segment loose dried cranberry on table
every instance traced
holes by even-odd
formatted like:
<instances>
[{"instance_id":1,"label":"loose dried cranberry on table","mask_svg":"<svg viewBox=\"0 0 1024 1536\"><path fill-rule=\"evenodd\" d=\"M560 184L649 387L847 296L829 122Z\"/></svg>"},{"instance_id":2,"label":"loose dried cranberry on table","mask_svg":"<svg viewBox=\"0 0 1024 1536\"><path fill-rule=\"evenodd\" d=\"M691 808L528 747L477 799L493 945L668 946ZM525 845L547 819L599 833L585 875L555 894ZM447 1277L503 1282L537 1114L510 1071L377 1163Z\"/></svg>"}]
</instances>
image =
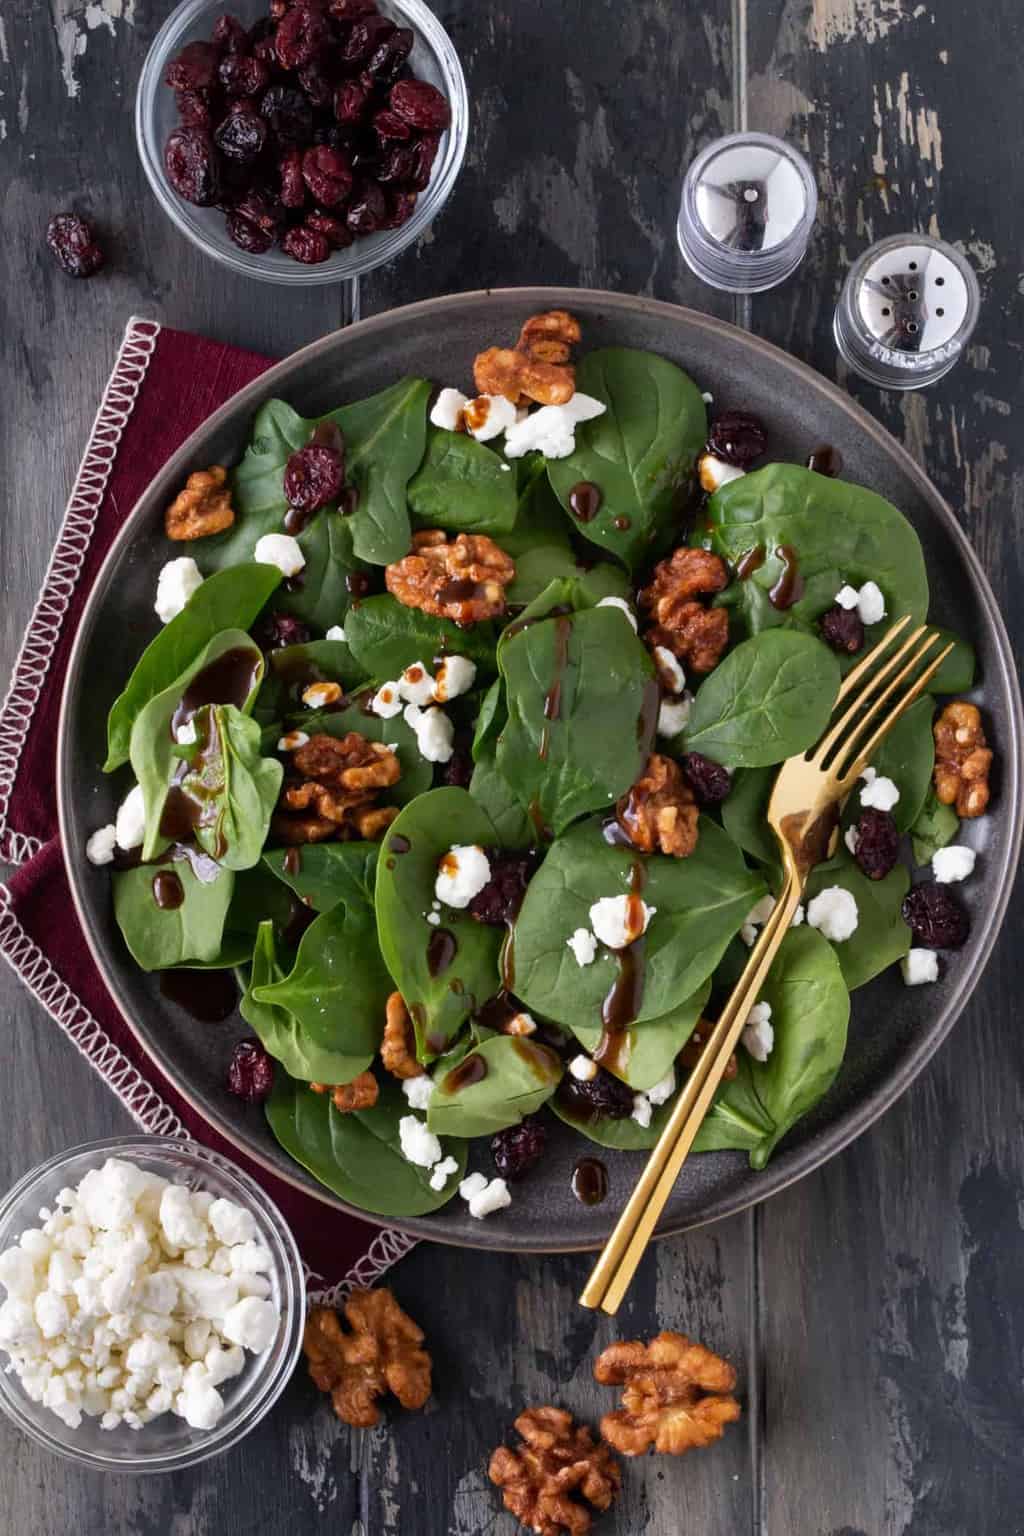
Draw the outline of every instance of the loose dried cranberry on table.
<instances>
[{"instance_id":1,"label":"loose dried cranberry on table","mask_svg":"<svg viewBox=\"0 0 1024 1536\"><path fill-rule=\"evenodd\" d=\"M856 834L854 858L861 870L872 880L882 879L895 867L899 853L900 834L895 821L891 813L873 808L863 810L855 825Z\"/></svg>"},{"instance_id":2,"label":"loose dried cranberry on table","mask_svg":"<svg viewBox=\"0 0 1024 1536\"><path fill-rule=\"evenodd\" d=\"M262 1103L268 1098L273 1088L274 1078L274 1062L261 1044L245 1040L236 1046L228 1068L227 1085L229 1092L251 1103Z\"/></svg>"},{"instance_id":3,"label":"loose dried cranberry on table","mask_svg":"<svg viewBox=\"0 0 1024 1536\"><path fill-rule=\"evenodd\" d=\"M214 142L222 154L240 164L249 164L258 158L264 148L267 137L267 126L263 118L244 106L242 110L233 110L220 123L214 133Z\"/></svg>"},{"instance_id":4,"label":"loose dried cranberry on table","mask_svg":"<svg viewBox=\"0 0 1024 1536\"><path fill-rule=\"evenodd\" d=\"M95 239L91 225L81 216L71 213L60 213L51 218L46 229L46 243L55 256L66 274L75 278L88 278L102 267L105 259L103 251Z\"/></svg>"},{"instance_id":5,"label":"loose dried cranberry on table","mask_svg":"<svg viewBox=\"0 0 1024 1536\"><path fill-rule=\"evenodd\" d=\"M684 755L680 761L683 774L699 804L705 806L721 803L729 795L732 785L731 775L726 768L700 753L693 752Z\"/></svg>"},{"instance_id":6,"label":"loose dried cranberry on table","mask_svg":"<svg viewBox=\"0 0 1024 1536\"><path fill-rule=\"evenodd\" d=\"M928 949L954 949L962 946L969 935L970 921L967 912L947 886L934 881L928 881L915 886L904 899L901 910L903 920L910 928L917 944Z\"/></svg>"},{"instance_id":7,"label":"loose dried cranberry on table","mask_svg":"<svg viewBox=\"0 0 1024 1536\"><path fill-rule=\"evenodd\" d=\"M428 82L414 79L398 81L391 89L389 99L391 108L414 128L426 133L438 133L447 128L451 116L449 104L441 92Z\"/></svg>"},{"instance_id":8,"label":"loose dried cranberry on table","mask_svg":"<svg viewBox=\"0 0 1024 1536\"><path fill-rule=\"evenodd\" d=\"M212 85L215 81L219 57L217 48L210 42L196 41L186 45L167 67L164 76L164 82L174 90L194 90Z\"/></svg>"},{"instance_id":9,"label":"loose dried cranberry on table","mask_svg":"<svg viewBox=\"0 0 1024 1536\"><path fill-rule=\"evenodd\" d=\"M300 512L311 514L337 499L342 487L344 475L344 457L330 447L310 444L293 453L287 461L283 480L284 494L290 508Z\"/></svg>"},{"instance_id":10,"label":"loose dried cranberry on table","mask_svg":"<svg viewBox=\"0 0 1024 1536\"><path fill-rule=\"evenodd\" d=\"M305 151L302 157L302 176L315 200L328 207L335 207L344 202L352 188L353 177L349 160L341 151L325 146L318 146Z\"/></svg>"},{"instance_id":11,"label":"loose dried cranberry on table","mask_svg":"<svg viewBox=\"0 0 1024 1536\"><path fill-rule=\"evenodd\" d=\"M213 141L204 129L197 127L179 127L170 134L165 147L164 160L166 173L176 192L186 200L198 206L209 206L216 202L219 192L219 170Z\"/></svg>"},{"instance_id":12,"label":"loose dried cranberry on table","mask_svg":"<svg viewBox=\"0 0 1024 1536\"><path fill-rule=\"evenodd\" d=\"M762 424L750 414L738 411L728 411L721 414L711 425L708 440L708 448L717 458L737 467L745 468L765 452L767 436Z\"/></svg>"},{"instance_id":13,"label":"loose dried cranberry on table","mask_svg":"<svg viewBox=\"0 0 1024 1536\"><path fill-rule=\"evenodd\" d=\"M491 1142L491 1153L498 1176L511 1181L520 1179L539 1162L545 1150L547 1141L547 1128L538 1116L529 1116L518 1125L505 1128L494 1135Z\"/></svg>"},{"instance_id":14,"label":"loose dried cranberry on table","mask_svg":"<svg viewBox=\"0 0 1024 1536\"><path fill-rule=\"evenodd\" d=\"M571 1114L575 1113L580 1118L598 1118L625 1119L633 1113L633 1089L599 1066L594 1077L582 1082L569 1073L564 1076L558 1090L558 1097Z\"/></svg>"},{"instance_id":15,"label":"loose dried cranberry on table","mask_svg":"<svg viewBox=\"0 0 1024 1536\"><path fill-rule=\"evenodd\" d=\"M529 882L538 867L539 855L534 849L521 852L507 852L497 849L487 849L491 873L490 880L470 902L467 910L470 916L480 923L493 926L504 926L514 921L522 905Z\"/></svg>"},{"instance_id":16,"label":"loose dried cranberry on table","mask_svg":"<svg viewBox=\"0 0 1024 1536\"><path fill-rule=\"evenodd\" d=\"M833 650L841 654L854 655L863 648L865 637L864 625L855 609L848 610L836 604L825 612L818 621L822 637Z\"/></svg>"},{"instance_id":17,"label":"loose dried cranberry on table","mask_svg":"<svg viewBox=\"0 0 1024 1536\"><path fill-rule=\"evenodd\" d=\"M295 645L308 643L311 638L311 630L293 615L282 612L274 612L267 616L261 623L257 632L257 639L262 649L266 651L286 648Z\"/></svg>"}]
</instances>

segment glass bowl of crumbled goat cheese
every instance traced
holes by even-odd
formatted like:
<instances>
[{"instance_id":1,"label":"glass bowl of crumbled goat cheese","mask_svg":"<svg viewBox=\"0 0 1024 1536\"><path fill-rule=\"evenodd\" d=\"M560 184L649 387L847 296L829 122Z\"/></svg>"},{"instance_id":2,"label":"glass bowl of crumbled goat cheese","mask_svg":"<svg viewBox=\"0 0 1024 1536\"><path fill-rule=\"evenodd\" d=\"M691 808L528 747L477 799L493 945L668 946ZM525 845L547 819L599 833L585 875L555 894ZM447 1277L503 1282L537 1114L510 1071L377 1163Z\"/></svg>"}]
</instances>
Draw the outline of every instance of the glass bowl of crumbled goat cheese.
<instances>
[{"instance_id":1,"label":"glass bowl of crumbled goat cheese","mask_svg":"<svg viewBox=\"0 0 1024 1536\"><path fill-rule=\"evenodd\" d=\"M278 1209L244 1172L215 1152L183 1139L138 1136L106 1139L70 1150L26 1174L0 1204L0 1400L11 1419L42 1445L92 1467L139 1472L170 1471L199 1462L236 1444L269 1410L287 1383L300 1354L305 1311L304 1272L295 1242Z\"/></svg>"}]
</instances>

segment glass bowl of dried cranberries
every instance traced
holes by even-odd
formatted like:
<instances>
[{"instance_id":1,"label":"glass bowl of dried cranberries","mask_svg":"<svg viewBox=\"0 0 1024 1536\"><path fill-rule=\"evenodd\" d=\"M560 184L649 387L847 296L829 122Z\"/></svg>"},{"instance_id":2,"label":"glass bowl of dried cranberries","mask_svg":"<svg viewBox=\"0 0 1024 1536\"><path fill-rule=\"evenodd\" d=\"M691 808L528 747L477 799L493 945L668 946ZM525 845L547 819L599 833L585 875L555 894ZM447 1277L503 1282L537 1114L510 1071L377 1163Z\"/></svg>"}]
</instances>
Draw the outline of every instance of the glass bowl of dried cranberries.
<instances>
[{"instance_id":1,"label":"glass bowl of dried cranberries","mask_svg":"<svg viewBox=\"0 0 1024 1536\"><path fill-rule=\"evenodd\" d=\"M294 287L328 283L359 275L389 261L423 232L443 207L461 168L468 136L468 96L459 58L445 30L422 0L238 0L232 13L224 12L222 0L185 0L157 33L143 67L136 100L136 135L147 179L167 215L199 248L237 273Z\"/></svg>"}]
</instances>

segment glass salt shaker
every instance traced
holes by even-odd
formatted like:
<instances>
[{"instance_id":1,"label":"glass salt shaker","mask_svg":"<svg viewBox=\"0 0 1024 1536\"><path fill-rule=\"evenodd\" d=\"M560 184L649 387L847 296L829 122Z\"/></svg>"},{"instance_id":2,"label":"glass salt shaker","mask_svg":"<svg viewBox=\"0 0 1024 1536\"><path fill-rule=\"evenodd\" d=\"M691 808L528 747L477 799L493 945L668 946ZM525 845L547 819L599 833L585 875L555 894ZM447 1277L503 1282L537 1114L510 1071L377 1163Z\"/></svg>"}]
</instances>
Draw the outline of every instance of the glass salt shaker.
<instances>
[{"instance_id":1,"label":"glass salt shaker","mask_svg":"<svg viewBox=\"0 0 1024 1536\"><path fill-rule=\"evenodd\" d=\"M808 163L784 141L760 132L739 132L714 141L692 162L684 178L676 236L684 259L697 276L713 287L739 293L754 293L774 287L794 271L804 256L816 214L818 192Z\"/></svg>"},{"instance_id":2,"label":"glass salt shaker","mask_svg":"<svg viewBox=\"0 0 1024 1536\"><path fill-rule=\"evenodd\" d=\"M883 239L861 255L846 278L834 316L834 336L840 355L858 375L883 388L903 390L923 388L937 381L955 365L976 326L980 305L979 283L971 266L959 250L933 237L921 234L902 234Z\"/></svg>"}]
</instances>

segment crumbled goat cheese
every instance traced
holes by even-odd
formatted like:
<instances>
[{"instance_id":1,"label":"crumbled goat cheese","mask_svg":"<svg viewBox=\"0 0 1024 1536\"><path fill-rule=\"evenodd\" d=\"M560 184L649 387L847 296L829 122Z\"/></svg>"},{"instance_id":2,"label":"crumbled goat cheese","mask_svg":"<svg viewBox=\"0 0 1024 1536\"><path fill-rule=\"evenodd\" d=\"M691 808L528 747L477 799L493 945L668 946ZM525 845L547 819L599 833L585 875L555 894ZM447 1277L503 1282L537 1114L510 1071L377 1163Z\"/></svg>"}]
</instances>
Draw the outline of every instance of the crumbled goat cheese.
<instances>
[{"instance_id":1,"label":"crumbled goat cheese","mask_svg":"<svg viewBox=\"0 0 1024 1536\"><path fill-rule=\"evenodd\" d=\"M590 907L589 914L592 931L599 941L615 951L623 949L644 933L657 909L626 894L601 898ZM635 926L638 907L641 921L639 927Z\"/></svg>"},{"instance_id":2,"label":"crumbled goat cheese","mask_svg":"<svg viewBox=\"0 0 1024 1536\"><path fill-rule=\"evenodd\" d=\"M904 981L907 986L913 986L935 982L939 975L938 957L935 951L923 948L911 948L901 960L900 965Z\"/></svg>"},{"instance_id":3,"label":"crumbled goat cheese","mask_svg":"<svg viewBox=\"0 0 1024 1536\"><path fill-rule=\"evenodd\" d=\"M428 924L434 927L440 926L441 918L439 913L431 911L432 912L424 914Z\"/></svg>"},{"instance_id":4,"label":"crumbled goat cheese","mask_svg":"<svg viewBox=\"0 0 1024 1536\"><path fill-rule=\"evenodd\" d=\"M324 708L329 705L337 703L342 698L342 691L340 685L334 681L320 681L309 685L302 691L302 702L308 708L315 710Z\"/></svg>"},{"instance_id":5,"label":"crumbled goat cheese","mask_svg":"<svg viewBox=\"0 0 1024 1536\"><path fill-rule=\"evenodd\" d=\"M298 730L293 730L280 737L277 743L277 750L291 752L307 744L310 739L308 733Z\"/></svg>"},{"instance_id":6,"label":"crumbled goat cheese","mask_svg":"<svg viewBox=\"0 0 1024 1536\"><path fill-rule=\"evenodd\" d=\"M430 412L429 419L432 424L440 429L454 432L460 429L462 421L462 413L469 402L467 397L458 389L448 387L441 389Z\"/></svg>"},{"instance_id":7,"label":"crumbled goat cheese","mask_svg":"<svg viewBox=\"0 0 1024 1536\"><path fill-rule=\"evenodd\" d=\"M159 574L154 607L162 623L166 624L182 612L192 595L203 584L203 578L194 559L190 557L180 557L165 563Z\"/></svg>"},{"instance_id":8,"label":"crumbled goat cheese","mask_svg":"<svg viewBox=\"0 0 1024 1536\"><path fill-rule=\"evenodd\" d=\"M900 798L900 791L892 779L886 776L879 776L876 772L860 791L860 802L862 806L869 807L888 812L892 810Z\"/></svg>"},{"instance_id":9,"label":"crumbled goat cheese","mask_svg":"<svg viewBox=\"0 0 1024 1536\"><path fill-rule=\"evenodd\" d=\"M833 886L824 889L807 904L806 919L810 926L818 929L825 937L833 942L842 942L849 938L857 928L859 917L856 900L852 894L839 886Z\"/></svg>"},{"instance_id":10,"label":"crumbled goat cheese","mask_svg":"<svg viewBox=\"0 0 1024 1536\"><path fill-rule=\"evenodd\" d=\"M589 965L594 961L597 951L597 943L595 937L588 929L581 927L576 929L566 942L573 954L578 966L583 967Z\"/></svg>"},{"instance_id":11,"label":"crumbled goat cheese","mask_svg":"<svg viewBox=\"0 0 1024 1536\"><path fill-rule=\"evenodd\" d=\"M676 1087L676 1076L674 1067L670 1067L667 1073L654 1085L645 1091L645 1095L652 1105L659 1106L665 1103L674 1094Z\"/></svg>"},{"instance_id":12,"label":"crumbled goat cheese","mask_svg":"<svg viewBox=\"0 0 1024 1536\"><path fill-rule=\"evenodd\" d=\"M461 1181L458 1190L460 1196L467 1202L486 1188L488 1181L485 1175L475 1171Z\"/></svg>"},{"instance_id":13,"label":"crumbled goat cheese","mask_svg":"<svg viewBox=\"0 0 1024 1536\"><path fill-rule=\"evenodd\" d=\"M727 463L708 451L699 456L697 467L700 484L705 491L712 493L727 483L743 476L745 472L742 468Z\"/></svg>"},{"instance_id":14,"label":"crumbled goat cheese","mask_svg":"<svg viewBox=\"0 0 1024 1536\"><path fill-rule=\"evenodd\" d=\"M98 829L88 839L86 845L86 856L91 863L98 866L110 863L113 859L117 844L115 824L109 824Z\"/></svg>"},{"instance_id":15,"label":"crumbled goat cheese","mask_svg":"<svg viewBox=\"0 0 1024 1536\"><path fill-rule=\"evenodd\" d=\"M273 533L263 535L256 543L252 557L255 562L277 566L286 578L295 576L303 569L306 563L302 549L297 540L290 535Z\"/></svg>"},{"instance_id":16,"label":"crumbled goat cheese","mask_svg":"<svg viewBox=\"0 0 1024 1536\"><path fill-rule=\"evenodd\" d=\"M536 1022L530 1013L522 1011L513 1016L503 1027L503 1032L510 1036L528 1036L534 1034L537 1028Z\"/></svg>"},{"instance_id":17,"label":"crumbled goat cheese","mask_svg":"<svg viewBox=\"0 0 1024 1536\"><path fill-rule=\"evenodd\" d=\"M568 1068L570 1075L579 1082L591 1081L597 1074L598 1066L590 1057L584 1054L578 1054L569 1061Z\"/></svg>"},{"instance_id":18,"label":"crumbled goat cheese","mask_svg":"<svg viewBox=\"0 0 1024 1536\"><path fill-rule=\"evenodd\" d=\"M434 888L437 900L451 907L463 909L481 892L491 879L491 868L488 858L480 847L475 845L454 845L440 860Z\"/></svg>"},{"instance_id":19,"label":"crumbled goat cheese","mask_svg":"<svg viewBox=\"0 0 1024 1536\"><path fill-rule=\"evenodd\" d=\"M625 599L617 596L607 596L598 601L597 607L613 607L621 610L630 624L635 634L638 627L635 615L630 605Z\"/></svg>"},{"instance_id":20,"label":"crumbled goat cheese","mask_svg":"<svg viewBox=\"0 0 1024 1536\"><path fill-rule=\"evenodd\" d=\"M142 845L145 833L145 804L142 788L137 783L122 802L116 814L116 841L119 848L126 851Z\"/></svg>"},{"instance_id":21,"label":"crumbled goat cheese","mask_svg":"<svg viewBox=\"0 0 1024 1536\"><path fill-rule=\"evenodd\" d=\"M443 1190L451 1175L458 1170L458 1161L450 1155L434 1166L429 1181L431 1189L438 1191Z\"/></svg>"},{"instance_id":22,"label":"crumbled goat cheese","mask_svg":"<svg viewBox=\"0 0 1024 1536\"><path fill-rule=\"evenodd\" d=\"M401 699L407 703L422 706L432 701L434 697L434 680L426 667L421 662L415 662L405 669L398 680L396 686Z\"/></svg>"},{"instance_id":23,"label":"crumbled goat cheese","mask_svg":"<svg viewBox=\"0 0 1024 1536\"><path fill-rule=\"evenodd\" d=\"M884 596L876 583L869 580L860 587L858 597L858 612L862 622L866 627L880 622L886 612Z\"/></svg>"},{"instance_id":24,"label":"crumbled goat cheese","mask_svg":"<svg viewBox=\"0 0 1024 1536\"><path fill-rule=\"evenodd\" d=\"M712 404L714 399L713 393L706 391L702 392L702 399L705 404Z\"/></svg>"},{"instance_id":25,"label":"crumbled goat cheese","mask_svg":"<svg viewBox=\"0 0 1024 1536\"><path fill-rule=\"evenodd\" d=\"M414 1077L401 1080L402 1091L412 1109L424 1111L428 1108L434 1089L434 1083L430 1076L424 1072Z\"/></svg>"},{"instance_id":26,"label":"crumbled goat cheese","mask_svg":"<svg viewBox=\"0 0 1024 1536\"><path fill-rule=\"evenodd\" d=\"M674 653L665 646L654 646L653 657L659 672L669 692L674 695L682 694L686 681L685 673Z\"/></svg>"},{"instance_id":27,"label":"crumbled goat cheese","mask_svg":"<svg viewBox=\"0 0 1024 1536\"><path fill-rule=\"evenodd\" d=\"M499 436L517 423L517 410L514 404L501 395L482 395L468 401L464 408L463 424L469 435L481 442L489 441Z\"/></svg>"},{"instance_id":28,"label":"crumbled goat cheese","mask_svg":"<svg viewBox=\"0 0 1024 1536\"><path fill-rule=\"evenodd\" d=\"M176 1185L114 1157L85 1175L77 1189L61 1190L55 1211L41 1210L42 1227L24 1231L18 1246L0 1254L0 1280L9 1294L0 1309L0 1343L30 1396L75 1428L87 1414L108 1430L122 1423L135 1430L161 1413L175 1411L194 1428L213 1429L225 1407L217 1386L241 1373L245 1348L263 1352L278 1334L281 1319L265 1274L273 1264L252 1216L234 1203ZM206 1256L224 1253L231 1276L215 1273ZM217 1249L218 1238L232 1245Z\"/></svg>"},{"instance_id":29,"label":"crumbled goat cheese","mask_svg":"<svg viewBox=\"0 0 1024 1536\"><path fill-rule=\"evenodd\" d=\"M746 921L756 925L763 925L773 913L776 903L775 897L769 893L760 899L748 913Z\"/></svg>"},{"instance_id":30,"label":"crumbled goat cheese","mask_svg":"<svg viewBox=\"0 0 1024 1536\"><path fill-rule=\"evenodd\" d=\"M851 854L855 856L860 839L860 834L856 825L852 825L844 832L844 841L845 845Z\"/></svg>"},{"instance_id":31,"label":"crumbled goat cheese","mask_svg":"<svg viewBox=\"0 0 1024 1536\"><path fill-rule=\"evenodd\" d=\"M805 921L805 909L803 904L798 904L790 923L791 928L799 927Z\"/></svg>"},{"instance_id":32,"label":"crumbled goat cheese","mask_svg":"<svg viewBox=\"0 0 1024 1536\"><path fill-rule=\"evenodd\" d=\"M630 1117L645 1129L649 1127L652 1119L653 1109L651 1101L645 1094L637 1093L633 1099L633 1106Z\"/></svg>"},{"instance_id":33,"label":"crumbled goat cheese","mask_svg":"<svg viewBox=\"0 0 1024 1536\"><path fill-rule=\"evenodd\" d=\"M389 719L402 713L403 705L398 681L390 681L382 684L370 701L370 710L380 718Z\"/></svg>"},{"instance_id":34,"label":"crumbled goat cheese","mask_svg":"<svg viewBox=\"0 0 1024 1536\"><path fill-rule=\"evenodd\" d=\"M657 734L667 738L677 736L687 725L691 713L693 700L689 693L684 693L677 699L664 699L660 704L657 725Z\"/></svg>"},{"instance_id":35,"label":"crumbled goat cheese","mask_svg":"<svg viewBox=\"0 0 1024 1536\"><path fill-rule=\"evenodd\" d=\"M401 1117L399 1124L399 1130L401 1154L405 1160L418 1166L429 1168L441 1160L443 1154L440 1142L437 1136L427 1128L426 1123L413 1114Z\"/></svg>"},{"instance_id":36,"label":"crumbled goat cheese","mask_svg":"<svg viewBox=\"0 0 1024 1536\"><path fill-rule=\"evenodd\" d=\"M194 719L189 719L177 728L175 734L175 741L181 745L190 745L195 743L197 739L197 730Z\"/></svg>"},{"instance_id":37,"label":"crumbled goat cheese","mask_svg":"<svg viewBox=\"0 0 1024 1536\"><path fill-rule=\"evenodd\" d=\"M835 595L835 604L850 612L858 606L859 595L857 590L848 584L844 584Z\"/></svg>"},{"instance_id":38,"label":"crumbled goat cheese","mask_svg":"<svg viewBox=\"0 0 1024 1536\"><path fill-rule=\"evenodd\" d=\"M606 412L604 403L577 391L566 404L544 406L511 425L506 431L504 452L507 458L516 459L536 450L549 459L558 459L570 456L575 448L575 429L578 424L599 417Z\"/></svg>"},{"instance_id":39,"label":"crumbled goat cheese","mask_svg":"<svg viewBox=\"0 0 1024 1536\"><path fill-rule=\"evenodd\" d=\"M748 1014L747 1019L741 1034L741 1042L750 1055L759 1062L766 1062L772 1051L774 1044L774 1028L770 1022L772 1010L769 1003L762 1001L753 1005Z\"/></svg>"},{"instance_id":40,"label":"crumbled goat cheese","mask_svg":"<svg viewBox=\"0 0 1024 1536\"><path fill-rule=\"evenodd\" d=\"M505 1179L495 1178L487 1182L485 1179L483 1188L475 1187L477 1191L468 1197L469 1214L473 1217L481 1220L490 1214L511 1204L511 1197ZM467 1179L460 1187L460 1193L469 1181ZM472 1175L473 1180L483 1175Z\"/></svg>"},{"instance_id":41,"label":"crumbled goat cheese","mask_svg":"<svg viewBox=\"0 0 1024 1536\"><path fill-rule=\"evenodd\" d=\"M340 625L333 625L327 629L325 639L333 641L345 642L346 636L344 628Z\"/></svg>"},{"instance_id":42,"label":"crumbled goat cheese","mask_svg":"<svg viewBox=\"0 0 1024 1536\"><path fill-rule=\"evenodd\" d=\"M417 705L408 704L404 712L404 719L416 735L419 754L427 761L445 763L452 757L454 749L454 726L442 709L432 706L422 711Z\"/></svg>"},{"instance_id":43,"label":"crumbled goat cheese","mask_svg":"<svg viewBox=\"0 0 1024 1536\"><path fill-rule=\"evenodd\" d=\"M973 872L977 856L974 850L966 846L951 844L935 852L932 859L932 869L935 880L940 883L952 883L967 879Z\"/></svg>"},{"instance_id":44,"label":"crumbled goat cheese","mask_svg":"<svg viewBox=\"0 0 1024 1536\"><path fill-rule=\"evenodd\" d=\"M740 936L744 944L748 947L753 947L757 940L758 931L755 925L745 922L741 927L740 932Z\"/></svg>"},{"instance_id":45,"label":"crumbled goat cheese","mask_svg":"<svg viewBox=\"0 0 1024 1536\"><path fill-rule=\"evenodd\" d=\"M475 663L460 655L450 655L441 662L434 681L433 698L438 703L444 703L467 692L474 685L477 669Z\"/></svg>"}]
</instances>

